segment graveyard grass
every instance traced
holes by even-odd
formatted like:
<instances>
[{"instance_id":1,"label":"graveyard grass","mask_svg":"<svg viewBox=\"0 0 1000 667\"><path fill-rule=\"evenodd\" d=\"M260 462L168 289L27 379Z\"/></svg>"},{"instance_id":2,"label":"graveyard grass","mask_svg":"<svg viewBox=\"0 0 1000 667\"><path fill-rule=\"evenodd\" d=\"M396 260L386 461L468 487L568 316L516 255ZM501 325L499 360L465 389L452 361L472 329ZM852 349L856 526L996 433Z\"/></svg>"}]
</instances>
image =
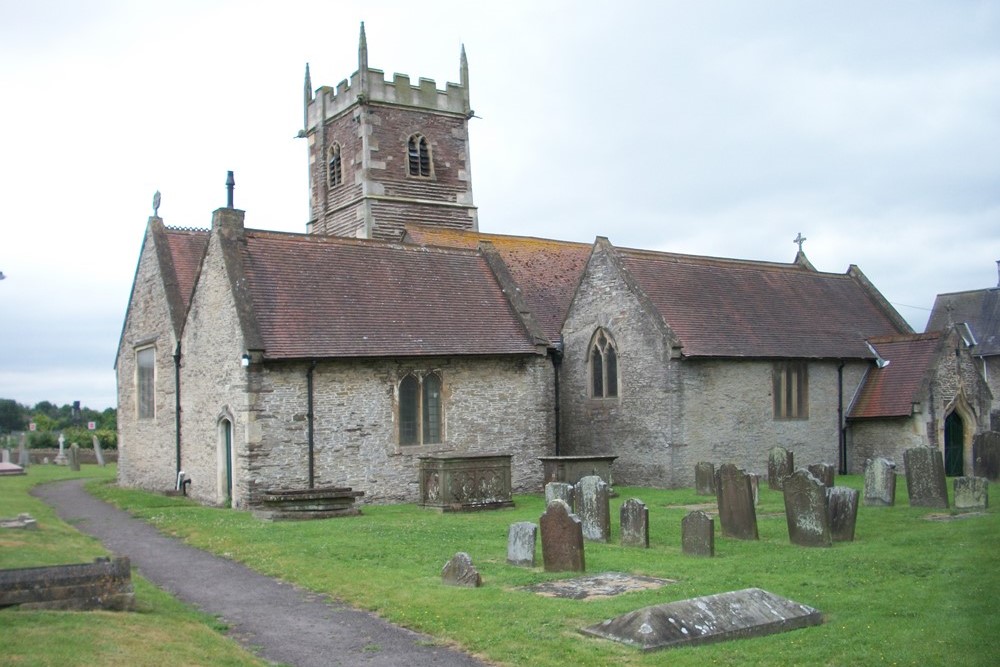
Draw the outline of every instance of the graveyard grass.
<instances>
[{"instance_id":1,"label":"graveyard grass","mask_svg":"<svg viewBox=\"0 0 1000 667\"><path fill-rule=\"evenodd\" d=\"M464 514L444 514L411 505L364 506L362 516L309 522L261 522L245 512L203 507L181 498L168 498L96 482L89 488L166 532L275 576L362 608L501 665L756 665L797 664L832 665L996 665L995 639L1000 633L1000 517L995 507L981 515L950 521L930 521L927 517L951 512L908 507L904 477L899 477L895 508L859 507L856 541L825 548L796 547L789 543L782 494L762 486L758 510L759 542L723 538L716 518L715 558L691 558L680 553L680 521L695 506L715 502L690 490L662 490L616 487L619 497L612 500L612 538L610 544L585 543L587 573L624 572L676 580L664 588L587 601L546 598L522 589L526 586L576 575L542 571L540 542L535 569L506 565L508 525L520 521L537 522L545 507L542 494L516 496L514 509ZM755 586L821 610L825 624L767 637L645 653L633 648L580 634L579 629L640 607ZM189 641L187 633L218 638L192 614L139 580L136 585L141 614L42 614L38 612L1 612L0 625L17 618L16 649L32 664L94 664L74 654L63 660L34 660L32 656L52 630L50 615L78 642L97 652L104 647L91 637L95 626L120 628L123 643L145 632L184 637L174 651ZM3 567L83 561L101 554L100 546L63 526L45 542L0 550ZM632 496L649 506L651 549L619 546L618 510ZM440 568L458 551L468 552L483 578L484 586L475 590L441 585ZM30 511L42 522L56 522L50 511L32 498L12 503L7 492L0 495L0 517ZM205 644L197 664L255 664L252 659ZM838 484L863 489L861 476L838 477ZM5 546L23 537L1 534ZM139 627L148 618L154 627Z\"/></svg>"}]
</instances>

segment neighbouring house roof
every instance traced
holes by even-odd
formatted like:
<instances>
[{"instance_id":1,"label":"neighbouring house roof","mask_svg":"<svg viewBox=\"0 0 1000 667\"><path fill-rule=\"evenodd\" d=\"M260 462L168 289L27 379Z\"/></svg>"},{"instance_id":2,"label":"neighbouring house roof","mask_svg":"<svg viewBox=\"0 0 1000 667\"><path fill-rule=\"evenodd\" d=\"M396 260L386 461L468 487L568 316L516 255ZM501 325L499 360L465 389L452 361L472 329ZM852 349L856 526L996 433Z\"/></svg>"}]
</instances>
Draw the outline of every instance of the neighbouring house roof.
<instances>
[{"instance_id":1,"label":"neighbouring house roof","mask_svg":"<svg viewBox=\"0 0 1000 667\"><path fill-rule=\"evenodd\" d=\"M540 349L511 305L482 254L474 250L430 248L335 237L246 230L239 248L245 284L233 287L243 291L256 328L251 337L259 340L265 359L520 354L538 354Z\"/></svg>"},{"instance_id":2,"label":"neighbouring house roof","mask_svg":"<svg viewBox=\"0 0 1000 667\"><path fill-rule=\"evenodd\" d=\"M912 415L913 404L921 402L924 387L940 353L941 343L941 332L901 336L878 337L868 340L881 356L890 363L882 368L872 368L868 373L848 413L850 419L904 417Z\"/></svg>"},{"instance_id":3,"label":"neighbouring house roof","mask_svg":"<svg viewBox=\"0 0 1000 667\"><path fill-rule=\"evenodd\" d=\"M464 248L476 248L484 241L492 245L509 271L536 322L550 341L558 341L574 294L591 253L592 244L588 244L528 237L481 233L474 231L464 231L412 224L406 227L405 241L419 245Z\"/></svg>"},{"instance_id":4,"label":"neighbouring house roof","mask_svg":"<svg viewBox=\"0 0 1000 667\"><path fill-rule=\"evenodd\" d=\"M1000 287L985 289L941 294L937 296L925 330L929 332L943 330L953 323L965 322L971 329L978 345L971 351L978 356L989 356L1000 355Z\"/></svg>"},{"instance_id":5,"label":"neighbouring house roof","mask_svg":"<svg viewBox=\"0 0 1000 667\"><path fill-rule=\"evenodd\" d=\"M867 337L913 333L904 320L853 265L846 274L817 272L804 260L791 264L726 259L610 247L628 276L648 299L677 339L684 357L800 358L874 358L864 341Z\"/></svg>"}]
</instances>

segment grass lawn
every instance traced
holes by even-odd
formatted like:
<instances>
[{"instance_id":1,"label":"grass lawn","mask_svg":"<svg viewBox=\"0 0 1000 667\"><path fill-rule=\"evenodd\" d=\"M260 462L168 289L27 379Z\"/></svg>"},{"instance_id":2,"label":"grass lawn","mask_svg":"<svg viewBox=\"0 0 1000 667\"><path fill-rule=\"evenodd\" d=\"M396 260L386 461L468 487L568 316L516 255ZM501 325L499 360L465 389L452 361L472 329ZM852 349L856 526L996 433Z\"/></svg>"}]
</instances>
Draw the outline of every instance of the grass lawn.
<instances>
[{"instance_id":1,"label":"grass lawn","mask_svg":"<svg viewBox=\"0 0 1000 667\"><path fill-rule=\"evenodd\" d=\"M688 558L680 552L680 523L689 506L712 500L687 491L620 487L612 506L612 544L586 543L587 573L626 572L677 580L676 585L604 599L578 601L543 597L524 590L524 586L574 575L506 565L507 526L516 521L538 521L544 505L541 495L516 496L514 509L466 514L442 514L412 505L364 506L362 516L311 522L265 523L244 512L202 507L188 501L97 484L94 492L190 543L242 562L255 569L375 612L389 620L429 634L496 663L508 665L840 665L997 665L1000 661L995 639L1000 635L1000 514L993 508L984 515L950 521L927 520L938 511L907 507L905 481L900 477L896 508L860 507L855 543L837 543L831 548L802 548L789 544L781 494L762 487L758 518L760 541L746 542L719 537L716 520L716 558ZM755 586L817 608L824 613L824 625L769 637L644 654L626 646L580 635L579 628L644 606ZM650 550L617 546L618 507L627 498L638 497L650 507ZM460 589L441 585L440 569L456 551L468 551L485 582L480 589ZM839 477L838 484L862 488L860 476ZM84 539L88 556L100 550Z\"/></svg>"}]
</instances>

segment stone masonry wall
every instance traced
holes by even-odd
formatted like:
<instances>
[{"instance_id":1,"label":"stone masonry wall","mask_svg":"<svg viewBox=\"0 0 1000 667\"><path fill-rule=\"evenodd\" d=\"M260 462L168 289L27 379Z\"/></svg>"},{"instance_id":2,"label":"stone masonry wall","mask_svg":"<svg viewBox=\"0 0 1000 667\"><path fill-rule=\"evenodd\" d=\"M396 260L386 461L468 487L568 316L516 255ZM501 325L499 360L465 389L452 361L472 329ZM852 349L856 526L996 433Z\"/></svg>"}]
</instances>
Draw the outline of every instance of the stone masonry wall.
<instances>
[{"instance_id":1,"label":"stone masonry wall","mask_svg":"<svg viewBox=\"0 0 1000 667\"><path fill-rule=\"evenodd\" d=\"M903 453L907 449L927 446L926 425L916 414L914 416L888 419L873 419L852 421L849 428L849 473L854 474L863 474L866 459L885 458L895 462L897 474L905 471Z\"/></svg>"}]
</instances>

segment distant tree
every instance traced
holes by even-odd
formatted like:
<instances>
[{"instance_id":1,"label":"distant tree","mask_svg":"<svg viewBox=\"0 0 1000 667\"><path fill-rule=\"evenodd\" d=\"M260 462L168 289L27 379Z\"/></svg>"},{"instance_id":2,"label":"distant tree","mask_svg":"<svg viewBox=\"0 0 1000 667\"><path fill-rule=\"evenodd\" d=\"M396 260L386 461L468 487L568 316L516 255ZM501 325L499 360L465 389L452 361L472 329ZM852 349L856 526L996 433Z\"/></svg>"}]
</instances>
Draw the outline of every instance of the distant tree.
<instances>
[{"instance_id":1,"label":"distant tree","mask_svg":"<svg viewBox=\"0 0 1000 667\"><path fill-rule=\"evenodd\" d=\"M117 412L115 408L106 408L101 414L99 422L99 428L117 432Z\"/></svg>"},{"instance_id":2,"label":"distant tree","mask_svg":"<svg viewBox=\"0 0 1000 667\"><path fill-rule=\"evenodd\" d=\"M26 420L23 406L21 406L15 401L11 399L0 399L0 432L8 432L24 430L26 425Z\"/></svg>"},{"instance_id":3,"label":"distant tree","mask_svg":"<svg viewBox=\"0 0 1000 667\"><path fill-rule=\"evenodd\" d=\"M51 432L58 429L58 424L57 420L43 412L35 412L33 415L31 420L36 424L36 430L39 432Z\"/></svg>"}]
</instances>

